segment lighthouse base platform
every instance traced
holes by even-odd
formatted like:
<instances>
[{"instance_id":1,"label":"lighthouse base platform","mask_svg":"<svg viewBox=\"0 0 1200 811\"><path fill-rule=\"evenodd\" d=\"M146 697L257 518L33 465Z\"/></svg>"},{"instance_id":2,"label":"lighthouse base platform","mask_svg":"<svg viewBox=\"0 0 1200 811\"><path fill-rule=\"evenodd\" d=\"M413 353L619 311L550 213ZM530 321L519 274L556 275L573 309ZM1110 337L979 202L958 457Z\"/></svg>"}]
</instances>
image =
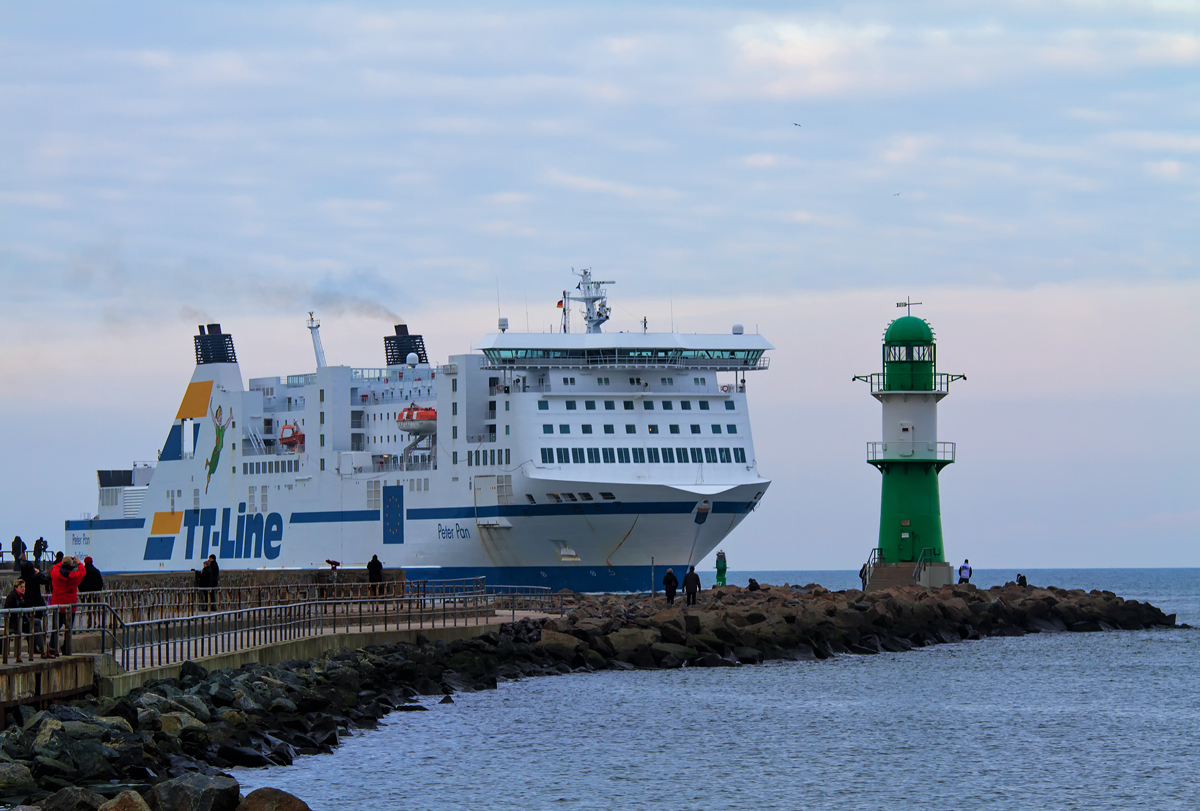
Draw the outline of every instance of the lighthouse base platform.
<instances>
[{"instance_id":1,"label":"lighthouse base platform","mask_svg":"<svg viewBox=\"0 0 1200 811\"><path fill-rule=\"evenodd\" d=\"M950 563L943 562L927 563L922 565L919 574L916 572L917 562L908 561L895 563L875 563L864 589L870 591L917 585L937 589L954 583L954 570Z\"/></svg>"}]
</instances>

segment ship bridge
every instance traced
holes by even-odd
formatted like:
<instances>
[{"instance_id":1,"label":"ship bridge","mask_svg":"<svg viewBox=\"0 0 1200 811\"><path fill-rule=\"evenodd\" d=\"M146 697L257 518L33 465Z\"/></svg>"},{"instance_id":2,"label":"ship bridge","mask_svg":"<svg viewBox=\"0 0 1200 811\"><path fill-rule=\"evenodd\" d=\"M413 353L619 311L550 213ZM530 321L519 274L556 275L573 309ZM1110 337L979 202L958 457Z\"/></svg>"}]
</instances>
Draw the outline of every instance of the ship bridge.
<instances>
[{"instance_id":1,"label":"ship bridge","mask_svg":"<svg viewBox=\"0 0 1200 811\"><path fill-rule=\"evenodd\" d=\"M730 335L662 333L503 333L489 335L473 348L485 356L484 368L499 370L505 369L590 368L698 369L739 372L768 369L769 360L763 352L775 348L760 335L746 335L736 331Z\"/></svg>"}]
</instances>

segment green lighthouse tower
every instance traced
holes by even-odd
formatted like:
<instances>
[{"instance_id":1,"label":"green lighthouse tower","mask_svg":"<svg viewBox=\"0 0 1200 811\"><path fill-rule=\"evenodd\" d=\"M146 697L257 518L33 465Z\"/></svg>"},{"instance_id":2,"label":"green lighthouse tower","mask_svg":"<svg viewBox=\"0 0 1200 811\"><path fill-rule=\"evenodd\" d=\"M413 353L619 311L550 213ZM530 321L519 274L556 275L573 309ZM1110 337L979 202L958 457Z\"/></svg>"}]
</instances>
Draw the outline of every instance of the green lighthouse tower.
<instances>
[{"instance_id":1,"label":"green lighthouse tower","mask_svg":"<svg viewBox=\"0 0 1200 811\"><path fill-rule=\"evenodd\" d=\"M929 323L922 319L908 314L891 322L883 336L883 372L854 377L869 384L872 395L882 403L882 442L868 442L867 461L882 473L880 522L878 542L867 563L864 580L867 589L918 584L936 587L952 582L952 568L946 561L942 535L938 478L941 469L955 461L955 443L937 440L937 405L949 392L949 384L966 376L937 372L935 337Z\"/></svg>"}]
</instances>

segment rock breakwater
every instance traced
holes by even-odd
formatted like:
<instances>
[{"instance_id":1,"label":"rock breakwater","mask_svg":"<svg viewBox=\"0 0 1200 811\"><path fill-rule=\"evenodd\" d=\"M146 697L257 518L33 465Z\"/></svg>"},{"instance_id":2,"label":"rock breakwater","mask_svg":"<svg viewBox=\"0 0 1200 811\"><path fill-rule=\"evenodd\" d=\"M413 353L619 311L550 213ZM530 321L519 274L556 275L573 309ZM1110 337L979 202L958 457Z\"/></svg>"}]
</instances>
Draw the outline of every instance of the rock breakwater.
<instances>
[{"instance_id":1,"label":"rock breakwater","mask_svg":"<svg viewBox=\"0 0 1200 811\"><path fill-rule=\"evenodd\" d=\"M178 678L151 682L121 698L90 698L38 711L22 706L11 713L9 726L0 735L0 804L39 801L46 808L100 807L51 803L65 791L86 789L89 797L116 799L130 790L151 807L177 781L227 779L223 771L238 766L287 765L297 756L331 751L351 730L372 728L389 712L427 711L432 703L456 692L494 689L499 681L583 670L692 667L732 667L775 659L818 660L841 654L870 654L990 636L1171 627L1176 619L1155 607L1108 593L1027 587L918 589L831 592L812 584L805 587L764 587L759 592L730 587L703 592L699 605L666 607L644 595L581 595L568 598L565 616L503 624L501 631L451 643L427 641L332 651L321 658L210 672L189 661ZM128 796L119 808L141 808Z\"/></svg>"}]
</instances>

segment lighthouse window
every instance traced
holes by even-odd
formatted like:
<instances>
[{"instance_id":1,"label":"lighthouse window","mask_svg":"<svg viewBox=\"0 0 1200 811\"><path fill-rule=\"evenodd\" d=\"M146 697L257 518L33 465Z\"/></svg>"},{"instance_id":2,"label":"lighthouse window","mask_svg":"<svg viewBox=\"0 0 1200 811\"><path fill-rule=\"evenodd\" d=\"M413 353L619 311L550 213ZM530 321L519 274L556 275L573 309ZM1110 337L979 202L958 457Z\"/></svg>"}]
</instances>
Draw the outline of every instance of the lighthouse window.
<instances>
[{"instance_id":1,"label":"lighthouse window","mask_svg":"<svg viewBox=\"0 0 1200 811\"><path fill-rule=\"evenodd\" d=\"M646 452L649 463L660 463L659 450L656 448L647 448Z\"/></svg>"},{"instance_id":2,"label":"lighthouse window","mask_svg":"<svg viewBox=\"0 0 1200 811\"><path fill-rule=\"evenodd\" d=\"M630 451L626 448L617 448L617 455L619 463L630 463Z\"/></svg>"},{"instance_id":3,"label":"lighthouse window","mask_svg":"<svg viewBox=\"0 0 1200 811\"><path fill-rule=\"evenodd\" d=\"M719 448L719 457L721 463L732 463L730 449L726 448Z\"/></svg>"},{"instance_id":4,"label":"lighthouse window","mask_svg":"<svg viewBox=\"0 0 1200 811\"><path fill-rule=\"evenodd\" d=\"M559 429L559 433L565 435L570 433L570 426L567 424L560 424Z\"/></svg>"},{"instance_id":5,"label":"lighthouse window","mask_svg":"<svg viewBox=\"0 0 1200 811\"><path fill-rule=\"evenodd\" d=\"M718 424L712 424L711 429L713 434L721 434L721 426Z\"/></svg>"},{"instance_id":6,"label":"lighthouse window","mask_svg":"<svg viewBox=\"0 0 1200 811\"><path fill-rule=\"evenodd\" d=\"M704 448L704 457L706 462L711 463L716 463L718 460L717 452L715 448Z\"/></svg>"},{"instance_id":7,"label":"lighthouse window","mask_svg":"<svg viewBox=\"0 0 1200 811\"><path fill-rule=\"evenodd\" d=\"M633 401L623 401L624 410L634 410L634 406Z\"/></svg>"},{"instance_id":8,"label":"lighthouse window","mask_svg":"<svg viewBox=\"0 0 1200 811\"><path fill-rule=\"evenodd\" d=\"M705 411L709 410L709 401L699 401L699 406L700 410L705 410Z\"/></svg>"},{"instance_id":9,"label":"lighthouse window","mask_svg":"<svg viewBox=\"0 0 1200 811\"><path fill-rule=\"evenodd\" d=\"M632 453L633 463L645 464L645 453L643 448L632 448Z\"/></svg>"},{"instance_id":10,"label":"lighthouse window","mask_svg":"<svg viewBox=\"0 0 1200 811\"><path fill-rule=\"evenodd\" d=\"M585 424L581 426L581 432L584 434L592 434L593 432L591 424Z\"/></svg>"},{"instance_id":11,"label":"lighthouse window","mask_svg":"<svg viewBox=\"0 0 1200 811\"><path fill-rule=\"evenodd\" d=\"M680 434L680 426L677 424L673 424L669 426L669 432L672 434Z\"/></svg>"},{"instance_id":12,"label":"lighthouse window","mask_svg":"<svg viewBox=\"0 0 1200 811\"><path fill-rule=\"evenodd\" d=\"M735 424L728 424L726 427L726 433L731 434L736 434L737 430Z\"/></svg>"},{"instance_id":13,"label":"lighthouse window","mask_svg":"<svg viewBox=\"0 0 1200 811\"><path fill-rule=\"evenodd\" d=\"M585 460L585 456L584 449L580 448L571 448L572 463L582 464Z\"/></svg>"},{"instance_id":14,"label":"lighthouse window","mask_svg":"<svg viewBox=\"0 0 1200 811\"><path fill-rule=\"evenodd\" d=\"M746 463L746 456L744 448L734 448L733 450L734 458L735 462L742 463Z\"/></svg>"},{"instance_id":15,"label":"lighthouse window","mask_svg":"<svg viewBox=\"0 0 1200 811\"><path fill-rule=\"evenodd\" d=\"M681 401L680 404L681 410L691 410L691 401Z\"/></svg>"},{"instance_id":16,"label":"lighthouse window","mask_svg":"<svg viewBox=\"0 0 1200 811\"><path fill-rule=\"evenodd\" d=\"M673 405L672 401L663 400L661 406L663 410L673 410Z\"/></svg>"},{"instance_id":17,"label":"lighthouse window","mask_svg":"<svg viewBox=\"0 0 1200 811\"><path fill-rule=\"evenodd\" d=\"M614 425L610 424L604 424L604 434L614 434L615 430Z\"/></svg>"},{"instance_id":18,"label":"lighthouse window","mask_svg":"<svg viewBox=\"0 0 1200 811\"><path fill-rule=\"evenodd\" d=\"M549 402L545 400L538 400L538 410L549 410Z\"/></svg>"},{"instance_id":19,"label":"lighthouse window","mask_svg":"<svg viewBox=\"0 0 1200 811\"><path fill-rule=\"evenodd\" d=\"M594 400L585 401L585 410L596 410L596 404Z\"/></svg>"},{"instance_id":20,"label":"lighthouse window","mask_svg":"<svg viewBox=\"0 0 1200 811\"><path fill-rule=\"evenodd\" d=\"M674 455L674 451L671 447L661 448L662 460L665 463L674 463L675 460Z\"/></svg>"},{"instance_id":21,"label":"lighthouse window","mask_svg":"<svg viewBox=\"0 0 1200 811\"><path fill-rule=\"evenodd\" d=\"M604 463L615 463L615 453L613 448L602 448L602 458Z\"/></svg>"},{"instance_id":22,"label":"lighthouse window","mask_svg":"<svg viewBox=\"0 0 1200 811\"><path fill-rule=\"evenodd\" d=\"M553 456L552 449L548 448L541 448L541 460L543 464L553 464Z\"/></svg>"},{"instance_id":23,"label":"lighthouse window","mask_svg":"<svg viewBox=\"0 0 1200 811\"><path fill-rule=\"evenodd\" d=\"M691 434L701 434L700 426L697 424L692 424L690 427Z\"/></svg>"},{"instance_id":24,"label":"lighthouse window","mask_svg":"<svg viewBox=\"0 0 1200 811\"><path fill-rule=\"evenodd\" d=\"M697 448L690 448L691 459L692 463L699 463L703 462L703 457L701 449Z\"/></svg>"},{"instance_id":25,"label":"lighthouse window","mask_svg":"<svg viewBox=\"0 0 1200 811\"><path fill-rule=\"evenodd\" d=\"M644 400L643 403L644 410L654 410L654 402L651 400Z\"/></svg>"},{"instance_id":26,"label":"lighthouse window","mask_svg":"<svg viewBox=\"0 0 1200 811\"><path fill-rule=\"evenodd\" d=\"M576 401L571 400L566 402L566 410L577 410Z\"/></svg>"},{"instance_id":27,"label":"lighthouse window","mask_svg":"<svg viewBox=\"0 0 1200 811\"><path fill-rule=\"evenodd\" d=\"M543 424L543 434L553 434L553 424Z\"/></svg>"},{"instance_id":28,"label":"lighthouse window","mask_svg":"<svg viewBox=\"0 0 1200 811\"><path fill-rule=\"evenodd\" d=\"M659 434L659 425L648 425L648 434Z\"/></svg>"},{"instance_id":29,"label":"lighthouse window","mask_svg":"<svg viewBox=\"0 0 1200 811\"><path fill-rule=\"evenodd\" d=\"M600 463L600 452L598 448L586 448L587 462L593 464Z\"/></svg>"},{"instance_id":30,"label":"lighthouse window","mask_svg":"<svg viewBox=\"0 0 1200 811\"><path fill-rule=\"evenodd\" d=\"M615 401L608 400L604 401L604 410L615 410Z\"/></svg>"},{"instance_id":31,"label":"lighthouse window","mask_svg":"<svg viewBox=\"0 0 1200 811\"><path fill-rule=\"evenodd\" d=\"M564 464L569 463L570 458L568 449L564 448L556 448L556 456L558 464Z\"/></svg>"}]
</instances>

